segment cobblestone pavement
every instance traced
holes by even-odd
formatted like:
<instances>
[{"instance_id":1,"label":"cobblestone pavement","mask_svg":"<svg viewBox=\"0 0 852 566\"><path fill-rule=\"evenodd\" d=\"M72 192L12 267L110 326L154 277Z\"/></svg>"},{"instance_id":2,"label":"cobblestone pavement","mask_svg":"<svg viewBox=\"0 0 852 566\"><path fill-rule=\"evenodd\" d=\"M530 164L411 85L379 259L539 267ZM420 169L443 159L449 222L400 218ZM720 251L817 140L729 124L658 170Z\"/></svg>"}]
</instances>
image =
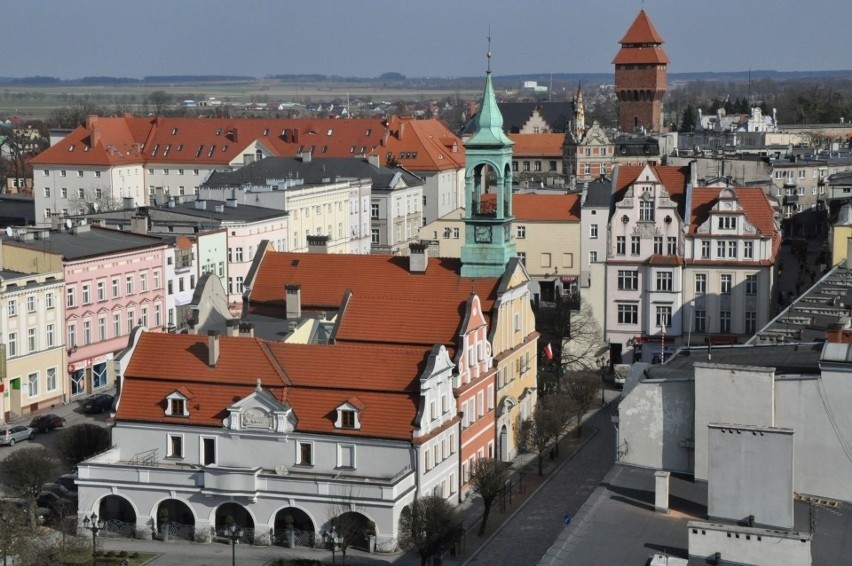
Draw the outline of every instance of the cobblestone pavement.
<instances>
[{"instance_id":1,"label":"cobblestone pavement","mask_svg":"<svg viewBox=\"0 0 852 566\"><path fill-rule=\"evenodd\" d=\"M537 564L565 527L565 519L574 515L597 487L614 464L615 442L615 433L611 418L616 412L617 403L612 403L586 421L587 425L597 428L599 432L592 438L571 458L561 464L535 494L505 522L465 564L496 566L520 566Z\"/></svg>"}]
</instances>

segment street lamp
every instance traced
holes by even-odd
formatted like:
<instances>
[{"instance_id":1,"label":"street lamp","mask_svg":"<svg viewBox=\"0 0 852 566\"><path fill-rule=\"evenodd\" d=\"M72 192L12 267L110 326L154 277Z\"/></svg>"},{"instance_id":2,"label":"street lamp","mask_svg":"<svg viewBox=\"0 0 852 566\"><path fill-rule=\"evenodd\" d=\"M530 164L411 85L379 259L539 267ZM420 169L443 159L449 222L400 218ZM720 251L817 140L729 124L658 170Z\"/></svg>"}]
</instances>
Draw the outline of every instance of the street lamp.
<instances>
[{"instance_id":1,"label":"street lamp","mask_svg":"<svg viewBox=\"0 0 852 566\"><path fill-rule=\"evenodd\" d=\"M235 524L230 524L225 530L227 538L231 541L232 551L232 566L236 566L235 555L235 546L238 541L243 537L244 532L242 528Z\"/></svg>"},{"instance_id":2,"label":"street lamp","mask_svg":"<svg viewBox=\"0 0 852 566\"><path fill-rule=\"evenodd\" d=\"M96 541L97 533L104 528L105 524L103 520L100 520L96 513L93 512L90 517L84 517L83 523L85 529L92 531L92 565L96 566Z\"/></svg>"}]
</instances>

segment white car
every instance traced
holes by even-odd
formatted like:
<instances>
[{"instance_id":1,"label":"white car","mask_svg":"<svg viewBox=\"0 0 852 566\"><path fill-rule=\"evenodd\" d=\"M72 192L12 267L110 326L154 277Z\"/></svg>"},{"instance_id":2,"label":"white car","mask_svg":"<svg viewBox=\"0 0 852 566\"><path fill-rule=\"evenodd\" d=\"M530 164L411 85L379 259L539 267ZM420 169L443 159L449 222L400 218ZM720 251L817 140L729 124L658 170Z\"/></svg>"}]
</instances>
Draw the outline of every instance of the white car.
<instances>
[{"instance_id":1,"label":"white car","mask_svg":"<svg viewBox=\"0 0 852 566\"><path fill-rule=\"evenodd\" d=\"M15 425L13 426L6 426L0 429L0 445L6 445L13 446L17 441L28 440L34 435L35 430L26 426L20 425Z\"/></svg>"}]
</instances>

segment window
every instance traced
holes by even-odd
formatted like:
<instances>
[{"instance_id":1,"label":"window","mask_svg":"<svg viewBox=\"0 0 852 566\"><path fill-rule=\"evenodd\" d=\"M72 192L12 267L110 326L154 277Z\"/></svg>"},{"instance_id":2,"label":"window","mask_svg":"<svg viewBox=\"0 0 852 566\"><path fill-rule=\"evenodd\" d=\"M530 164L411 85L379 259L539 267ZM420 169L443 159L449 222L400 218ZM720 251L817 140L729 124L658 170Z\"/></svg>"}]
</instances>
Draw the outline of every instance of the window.
<instances>
[{"instance_id":1,"label":"window","mask_svg":"<svg viewBox=\"0 0 852 566\"><path fill-rule=\"evenodd\" d=\"M83 325L83 344L86 345L91 344L92 340L91 331L91 320L84 320Z\"/></svg>"},{"instance_id":2,"label":"window","mask_svg":"<svg viewBox=\"0 0 852 566\"><path fill-rule=\"evenodd\" d=\"M140 276L140 292L147 292L147 273L141 273Z\"/></svg>"},{"instance_id":3,"label":"window","mask_svg":"<svg viewBox=\"0 0 852 566\"><path fill-rule=\"evenodd\" d=\"M312 451L313 445L311 442L297 442L297 449L296 462L298 465L309 466L313 465Z\"/></svg>"},{"instance_id":4,"label":"window","mask_svg":"<svg viewBox=\"0 0 852 566\"><path fill-rule=\"evenodd\" d=\"M618 304L618 324L638 324L638 305L632 304Z\"/></svg>"},{"instance_id":5,"label":"window","mask_svg":"<svg viewBox=\"0 0 852 566\"><path fill-rule=\"evenodd\" d=\"M66 170L60 170L60 176L62 177L66 177L67 173Z\"/></svg>"},{"instance_id":6,"label":"window","mask_svg":"<svg viewBox=\"0 0 852 566\"><path fill-rule=\"evenodd\" d=\"M661 328L664 327L671 327L671 313L672 309L671 306L656 306L656 326Z\"/></svg>"},{"instance_id":7,"label":"window","mask_svg":"<svg viewBox=\"0 0 852 566\"><path fill-rule=\"evenodd\" d=\"M653 254L663 255L663 236L655 236L653 240Z\"/></svg>"},{"instance_id":8,"label":"window","mask_svg":"<svg viewBox=\"0 0 852 566\"><path fill-rule=\"evenodd\" d=\"M172 458L183 458L183 439L182 435L168 435L167 457Z\"/></svg>"},{"instance_id":9,"label":"window","mask_svg":"<svg viewBox=\"0 0 852 566\"><path fill-rule=\"evenodd\" d=\"M731 292L732 279L732 275L728 274L722 274L720 278L720 290L721 294L730 294Z\"/></svg>"},{"instance_id":10,"label":"window","mask_svg":"<svg viewBox=\"0 0 852 566\"><path fill-rule=\"evenodd\" d=\"M112 281L112 298L116 298L119 297L119 282L118 278L113 278Z\"/></svg>"},{"instance_id":11,"label":"window","mask_svg":"<svg viewBox=\"0 0 852 566\"><path fill-rule=\"evenodd\" d=\"M134 327L135 325L135 315L134 311L130 310L128 310L126 314L128 333L130 333Z\"/></svg>"},{"instance_id":12,"label":"window","mask_svg":"<svg viewBox=\"0 0 852 566\"><path fill-rule=\"evenodd\" d=\"M90 285L88 284L82 286L82 296L83 304L86 305L91 303L91 300Z\"/></svg>"},{"instance_id":13,"label":"window","mask_svg":"<svg viewBox=\"0 0 852 566\"><path fill-rule=\"evenodd\" d=\"M374 244L379 244L380 242L380 230L376 228L372 228L374 229L371 229L371 243Z\"/></svg>"},{"instance_id":14,"label":"window","mask_svg":"<svg viewBox=\"0 0 852 566\"><path fill-rule=\"evenodd\" d=\"M719 216L718 219L718 223L717 225L719 229L730 230L735 230L737 226L737 221L736 217L730 216Z\"/></svg>"},{"instance_id":15,"label":"window","mask_svg":"<svg viewBox=\"0 0 852 566\"><path fill-rule=\"evenodd\" d=\"M673 276L672 272L668 271L659 271L656 275L656 287L657 291L673 291Z\"/></svg>"},{"instance_id":16,"label":"window","mask_svg":"<svg viewBox=\"0 0 852 566\"><path fill-rule=\"evenodd\" d=\"M517 226L516 229L516 237L519 239L524 239L525 237L525 226Z\"/></svg>"},{"instance_id":17,"label":"window","mask_svg":"<svg viewBox=\"0 0 852 566\"><path fill-rule=\"evenodd\" d=\"M171 398L167 400L169 401L167 414L171 416L187 416L186 407L186 403L185 399L179 398Z\"/></svg>"},{"instance_id":18,"label":"window","mask_svg":"<svg viewBox=\"0 0 852 566\"><path fill-rule=\"evenodd\" d=\"M375 203L371 204L371 218L379 218L379 204Z\"/></svg>"},{"instance_id":19,"label":"window","mask_svg":"<svg viewBox=\"0 0 852 566\"><path fill-rule=\"evenodd\" d=\"M342 444L338 446L338 468L355 468L355 446L350 444Z\"/></svg>"},{"instance_id":20,"label":"window","mask_svg":"<svg viewBox=\"0 0 852 566\"><path fill-rule=\"evenodd\" d=\"M38 396L39 392L39 376L38 372L33 373L29 373L27 382L28 386L28 397L34 397Z\"/></svg>"},{"instance_id":21,"label":"window","mask_svg":"<svg viewBox=\"0 0 852 566\"><path fill-rule=\"evenodd\" d=\"M66 307L71 308L75 306L75 287L68 287L66 290Z\"/></svg>"},{"instance_id":22,"label":"window","mask_svg":"<svg viewBox=\"0 0 852 566\"><path fill-rule=\"evenodd\" d=\"M717 241L717 254L716 254L718 258L724 258L726 249L725 241Z\"/></svg>"},{"instance_id":23,"label":"window","mask_svg":"<svg viewBox=\"0 0 852 566\"><path fill-rule=\"evenodd\" d=\"M745 282L745 291L746 295L757 295L758 276L756 275L747 275Z\"/></svg>"},{"instance_id":24,"label":"window","mask_svg":"<svg viewBox=\"0 0 852 566\"><path fill-rule=\"evenodd\" d=\"M351 410L341 410L340 413L340 428L355 428L355 411Z\"/></svg>"},{"instance_id":25,"label":"window","mask_svg":"<svg viewBox=\"0 0 852 566\"><path fill-rule=\"evenodd\" d=\"M731 311L720 311L720 325L719 329L720 333L729 333L731 330Z\"/></svg>"},{"instance_id":26,"label":"window","mask_svg":"<svg viewBox=\"0 0 852 566\"><path fill-rule=\"evenodd\" d=\"M132 295L133 293L133 277L129 275L127 276L126 277L126 295Z\"/></svg>"},{"instance_id":27,"label":"window","mask_svg":"<svg viewBox=\"0 0 852 566\"><path fill-rule=\"evenodd\" d=\"M35 296L33 295L28 295L27 298L27 312L32 313L36 311L36 303Z\"/></svg>"},{"instance_id":28,"label":"window","mask_svg":"<svg viewBox=\"0 0 852 566\"><path fill-rule=\"evenodd\" d=\"M99 341L103 341L107 339L106 332L106 318L102 317L98 319L98 337Z\"/></svg>"},{"instance_id":29,"label":"window","mask_svg":"<svg viewBox=\"0 0 852 566\"><path fill-rule=\"evenodd\" d=\"M626 251L626 236L616 236L616 255L625 255Z\"/></svg>"},{"instance_id":30,"label":"window","mask_svg":"<svg viewBox=\"0 0 852 566\"><path fill-rule=\"evenodd\" d=\"M667 237L667 255L677 255L677 237Z\"/></svg>"},{"instance_id":31,"label":"window","mask_svg":"<svg viewBox=\"0 0 852 566\"><path fill-rule=\"evenodd\" d=\"M745 332L749 334L753 334L756 332L757 322L757 313L754 311L747 311L745 314Z\"/></svg>"},{"instance_id":32,"label":"window","mask_svg":"<svg viewBox=\"0 0 852 566\"><path fill-rule=\"evenodd\" d=\"M71 389L71 395L74 396L79 395L85 392L85 370L80 369L73 372L70 377Z\"/></svg>"},{"instance_id":33,"label":"window","mask_svg":"<svg viewBox=\"0 0 852 566\"><path fill-rule=\"evenodd\" d=\"M45 304L47 309L53 309L54 307L54 294L51 292L45 294Z\"/></svg>"},{"instance_id":34,"label":"window","mask_svg":"<svg viewBox=\"0 0 852 566\"><path fill-rule=\"evenodd\" d=\"M737 241L729 241L728 244L728 257L731 258L737 258Z\"/></svg>"},{"instance_id":35,"label":"window","mask_svg":"<svg viewBox=\"0 0 852 566\"><path fill-rule=\"evenodd\" d=\"M632 270L618 270L618 290L638 290L638 271Z\"/></svg>"},{"instance_id":36,"label":"window","mask_svg":"<svg viewBox=\"0 0 852 566\"><path fill-rule=\"evenodd\" d=\"M744 259L754 259L754 243L750 241L745 241L743 244L743 255Z\"/></svg>"},{"instance_id":37,"label":"window","mask_svg":"<svg viewBox=\"0 0 852 566\"><path fill-rule=\"evenodd\" d=\"M235 253L235 262L243 262L243 249L242 247L238 247L234 249Z\"/></svg>"},{"instance_id":38,"label":"window","mask_svg":"<svg viewBox=\"0 0 852 566\"><path fill-rule=\"evenodd\" d=\"M641 250L640 243L641 241L639 236L631 236L631 255L639 255Z\"/></svg>"},{"instance_id":39,"label":"window","mask_svg":"<svg viewBox=\"0 0 852 566\"><path fill-rule=\"evenodd\" d=\"M55 324L47 324L46 327L46 347L51 348L55 346Z\"/></svg>"},{"instance_id":40,"label":"window","mask_svg":"<svg viewBox=\"0 0 852 566\"><path fill-rule=\"evenodd\" d=\"M76 347L76 324L69 324L67 327L66 345L68 348L72 348Z\"/></svg>"},{"instance_id":41,"label":"window","mask_svg":"<svg viewBox=\"0 0 852 566\"><path fill-rule=\"evenodd\" d=\"M56 368L48 368L46 372L46 385L47 391L53 391L57 389L57 372Z\"/></svg>"},{"instance_id":42,"label":"window","mask_svg":"<svg viewBox=\"0 0 852 566\"><path fill-rule=\"evenodd\" d=\"M522 170L525 172L529 172L530 170L530 162L528 161L523 161L522 166Z\"/></svg>"},{"instance_id":43,"label":"window","mask_svg":"<svg viewBox=\"0 0 852 566\"><path fill-rule=\"evenodd\" d=\"M105 286L105 282L101 281L100 281L98 282L97 283L97 299L98 301L102 301L106 300Z\"/></svg>"},{"instance_id":44,"label":"window","mask_svg":"<svg viewBox=\"0 0 852 566\"><path fill-rule=\"evenodd\" d=\"M37 350L36 329L31 327L28 331L28 353L35 352Z\"/></svg>"},{"instance_id":45,"label":"window","mask_svg":"<svg viewBox=\"0 0 852 566\"><path fill-rule=\"evenodd\" d=\"M706 331L706 310L695 310L693 314L693 330L700 333Z\"/></svg>"},{"instance_id":46,"label":"window","mask_svg":"<svg viewBox=\"0 0 852 566\"><path fill-rule=\"evenodd\" d=\"M519 260L522 265L526 266L526 253L524 252L517 252L517 256Z\"/></svg>"},{"instance_id":47,"label":"window","mask_svg":"<svg viewBox=\"0 0 852 566\"><path fill-rule=\"evenodd\" d=\"M17 332L9 332L7 341L8 355L9 357L13 357L18 355L17 348Z\"/></svg>"},{"instance_id":48,"label":"window","mask_svg":"<svg viewBox=\"0 0 852 566\"><path fill-rule=\"evenodd\" d=\"M590 238L595 239L599 238L598 237L598 233L599 227L598 229L598 224L591 224L590 227Z\"/></svg>"},{"instance_id":49,"label":"window","mask_svg":"<svg viewBox=\"0 0 852 566\"><path fill-rule=\"evenodd\" d=\"M590 251L589 254L589 263L595 263L598 261L597 252L598 251Z\"/></svg>"},{"instance_id":50,"label":"window","mask_svg":"<svg viewBox=\"0 0 852 566\"><path fill-rule=\"evenodd\" d=\"M707 275L703 273L699 273L695 275L695 294L705 294L707 286Z\"/></svg>"},{"instance_id":51,"label":"window","mask_svg":"<svg viewBox=\"0 0 852 566\"><path fill-rule=\"evenodd\" d=\"M118 313L113 313L113 337L117 337L121 335L121 315Z\"/></svg>"},{"instance_id":52,"label":"window","mask_svg":"<svg viewBox=\"0 0 852 566\"><path fill-rule=\"evenodd\" d=\"M8 316L16 316L17 314L17 301L13 299L9 299L7 303L7 308Z\"/></svg>"},{"instance_id":53,"label":"window","mask_svg":"<svg viewBox=\"0 0 852 566\"><path fill-rule=\"evenodd\" d=\"M653 201L642 200L640 203L640 214L639 221L654 221L654 205Z\"/></svg>"},{"instance_id":54,"label":"window","mask_svg":"<svg viewBox=\"0 0 852 566\"><path fill-rule=\"evenodd\" d=\"M710 241L705 240L701 242L701 258L705 259L709 259L710 257Z\"/></svg>"},{"instance_id":55,"label":"window","mask_svg":"<svg viewBox=\"0 0 852 566\"><path fill-rule=\"evenodd\" d=\"M216 461L216 442L215 438L206 437L202 437L202 442L201 446L202 450L201 461L202 465L206 466L215 465Z\"/></svg>"}]
</instances>

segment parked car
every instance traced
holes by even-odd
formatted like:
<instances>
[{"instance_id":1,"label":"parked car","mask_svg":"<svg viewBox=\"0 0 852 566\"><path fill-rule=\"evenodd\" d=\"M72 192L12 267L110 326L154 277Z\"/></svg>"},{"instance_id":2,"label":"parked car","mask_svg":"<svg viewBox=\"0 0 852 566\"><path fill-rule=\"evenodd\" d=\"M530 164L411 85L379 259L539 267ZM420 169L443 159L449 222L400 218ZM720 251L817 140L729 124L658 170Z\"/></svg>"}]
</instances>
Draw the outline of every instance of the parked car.
<instances>
[{"instance_id":1,"label":"parked car","mask_svg":"<svg viewBox=\"0 0 852 566\"><path fill-rule=\"evenodd\" d=\"M35 431L34 429L21 425L17 425L13 426L6 426L0 429L0 444L12 446L17 442L24 440L29 440L34 435Z\"/></svg>"},{"instance_id":2,"label":"parked car","mask_svg":"<svg viewBox=\"0 0 852 566\"><path fill-rule=\"evenodd\" d=\"M72 474L65 474L56 479L55 483L56 483L64 487L68 490L76 493L77 489L76 485L77 475L76 473Z\"/></svg>"},{"instance_id":3,"label":"parked car","mask_svg":"<svg viewBox=\"0 0 852 566\"><path fill-rule=\"evenodd\" d=\"M97 394L86 399L83 403L83 410L87 413L102 413L111 410L114 399L113 395L105 394Z\"/></svg>"},{"instance_id":4,"label":"parked car","mask_svg":"<svg viewBox=\"0 0 852 566\"><path fill-rule=\"evenodd\" d=\"M29 427L43 433L45 433L55 428L65 426L66 422L65 418L54 414L46 414L37 416L31 420Z\"/></svg>"},{"instance_id":5,"label":"parked car","mask_svg":"<svg viewBox=\"0 0 852 566\"><path fill-rule=\"evenodd\" d=\"M48 508L59 517L67 515L72 511L76 509L76 502L68 499L63 498L51 492L44 492L36 499L38 507Z\"/></svg>"},{"instance_id":6,"label":"parked car","mask_svg":"<svg viewBox=\"0 0 852 566\"><path fill-rule=\"evenodd\" d=\"M76 501L78 497L77 491L73 491L58 483L46 483L42 488L42 492L47 493L47 492L52 493L64 499L71 501Z\"/></svg>"}]
</instances>

